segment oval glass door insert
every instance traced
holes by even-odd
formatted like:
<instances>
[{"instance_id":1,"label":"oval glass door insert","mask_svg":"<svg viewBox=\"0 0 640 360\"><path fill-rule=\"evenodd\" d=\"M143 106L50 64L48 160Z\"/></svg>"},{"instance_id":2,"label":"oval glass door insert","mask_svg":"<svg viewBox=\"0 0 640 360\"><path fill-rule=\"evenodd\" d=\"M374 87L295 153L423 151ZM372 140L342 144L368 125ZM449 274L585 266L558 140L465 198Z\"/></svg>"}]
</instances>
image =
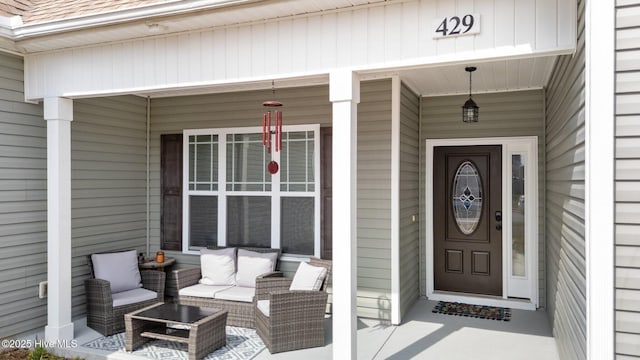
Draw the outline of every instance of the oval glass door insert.
<instances>
[{"instance_id":1,"label":"oval glass door insert","mask_svg":"<svg viewBox=\"0 0 640 360\"><path fill-rule=\"evenodd\" d=\"M461 232L466 235L472 234L476 229L482 214L482 182L476 167L471 161L464 161L458 168L453 180L453 209L456 222Z\"/></svg>"}]
</instances>

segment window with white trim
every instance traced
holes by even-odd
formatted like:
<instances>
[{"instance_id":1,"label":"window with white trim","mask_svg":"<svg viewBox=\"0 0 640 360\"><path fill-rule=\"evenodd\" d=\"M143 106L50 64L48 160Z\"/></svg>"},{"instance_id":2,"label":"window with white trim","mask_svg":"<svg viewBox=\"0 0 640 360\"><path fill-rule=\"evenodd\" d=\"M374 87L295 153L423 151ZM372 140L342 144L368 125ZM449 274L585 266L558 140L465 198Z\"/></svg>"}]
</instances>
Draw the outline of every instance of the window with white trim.
<instances>
[{"instance_id":1,"label":"window with white trim","mask_svg":"<svg viewBox=\"0 0 640 360\"><path fill-rule=\"evenodd\" d=\"M280 248L284 254L304 256L319 256L320 246L319 125L283 126L282 151L269 153L262 143L261 128L233 128L185 130L183 134L184 157L183 166L184 186L183 201L183 252L196 253L201 248L209 246L252 246ZM266 169L270 161L276 161L280 167L273 175Z\"/></svg>"}]
</instances>

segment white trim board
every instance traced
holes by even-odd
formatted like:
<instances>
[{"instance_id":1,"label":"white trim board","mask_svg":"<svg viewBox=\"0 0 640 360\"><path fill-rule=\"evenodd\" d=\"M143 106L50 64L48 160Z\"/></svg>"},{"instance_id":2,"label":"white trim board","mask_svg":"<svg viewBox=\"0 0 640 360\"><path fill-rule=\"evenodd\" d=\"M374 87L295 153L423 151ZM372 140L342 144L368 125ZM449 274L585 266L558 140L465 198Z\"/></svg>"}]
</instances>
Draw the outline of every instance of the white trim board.
<instances>
[{"instance_id":1,"label":"white trim board","mask_svg":"<svg viewBox=\"0 0 640 360\"><path fill-rule=\"evenodd\" d=\"M401 83L400 79L397 75L392 78L391 141L391 242L391 323L394 325L399 325L401 321L401 311L400 256L400 135Z\"/></svg>"},{"instance_id":2,"label":"white trim board","mask_svg":"<svg viewBox=\"0 0 640 360\"><path fill-rule=\"evenodd\" d=\"M614 195L615 177L615 41L615 3L604 1L586 1L585 10L585 174L585 221L586 299L586 359L603 359L612 358L615 353L615 199Z\"/></svg>"},{"instance_id":3,"label":"white trim board","mask_svg":"<svg viewBox=\"0 0 640 360\"><path fill-rule=\"evenodd\" d=\"M429 299L439 300L469 302L477 304L512 307L522 309L536 310L539 301L538 286L538 205L539 201L538 186L538 168L537 147L538 139L534 135L524 137L467 138L457 139L426 139L425 178L425 192L426 282L426 294ZM433 226L433 160L434 148L440 146L472 146L475 145L502 145L502 190L503 194L502 199L503 229L502 233L503 261L503 296L501 297L435 291L434 281ZM512 197L505 194L511 193L511 162L510 158L512 154L524 154L527 158L524 172L528 175L525 184L525 233L526 277L519 277L511 276L511 250L509 237L511 233L511 212L506 210L511 208ZM509 296L520 298L515 300ZM529 299L524 302L522 298Z\"/></svg>"}]
</instances>

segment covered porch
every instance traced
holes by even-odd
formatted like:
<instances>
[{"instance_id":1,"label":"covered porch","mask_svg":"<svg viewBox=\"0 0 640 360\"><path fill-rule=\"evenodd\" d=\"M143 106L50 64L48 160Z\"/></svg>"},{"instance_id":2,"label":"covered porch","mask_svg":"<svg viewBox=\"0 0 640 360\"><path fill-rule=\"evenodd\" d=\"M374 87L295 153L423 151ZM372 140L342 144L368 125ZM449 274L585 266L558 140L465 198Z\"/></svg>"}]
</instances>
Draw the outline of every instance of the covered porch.
<instances>
[{"instance_id":1,"label":"covered porch","mask_svg":"<svg viewBox=\"0 0 640 360\"><path fill-rule=\"evenodd\" d=\"M333 277L331 314L326 325L346 332L345 316L338 316L339 294L348 295L346 316L353 317L359 329L351 348L359 358L368 358L371 341L380 341L379 346L371 358L389 352L384 357L415 350L418 357L424 352L454 350L446 344L458 335L474 337L459 330L469 327L459 323L447 324L431 319L430 307L424 305L411 308L414 302L428 291L426 257L430 250L419 231L427 231L421 196L427 171L425 139L436 134L453 134L469 130L477 136L537 135L541 152L544 127L542 83L527 83L524 88L495 93L478 84L474 97L482 106L484 116L479 124L463 124L458 117L466 86L466 74L455 64L421 71L414 69L394 75L383 74L362 76L351 73L321 78L311 85L308 79L282 80L289 86L277 89L275 97L284 102L285 127L319 124L319 130L333 128L333 153L359 152L357 161L342 163L342 170L332 169L335 175L357 171L358 180L348 181L334 175L334 185L356 183L358 211L336 216L336 210L345 211L344 202L334 202L333 215L357 228L358 235L352 235L353 242L333 245L334 263L345 266L341 274L358 275L358 280ZM72 212L72 297L62 299L72 303L73 318L82 317L85 308L82 283L88 271L84 259L89 253L133 247L150 255L161 249L178 261L174 268L199 266L198 247L184 236L177 250L167 250L161 235L166 230L162 216L162 136L176 133L187 143L192 134L183 129L211 129L215 132L245 129L256 132L262 110L259 102L273 96L268 82L256 82L253 90L231 92L206 90L184 95L180 91L139 96L126 95L58 100L72 107L70 155ZM502 60L477 64L495 76L501 76L501 64L524 71L551 73L555 61L550 57L530 60ZM462 85L452 82L453 86L438 96L418 96L410 83L447 76L459 77ZM280 260L280 270L291 276L304 256L286 253ZM538 311L536 323L521 323L526 333L545 334L547 312ZM325 357L344 351L332 340L329 346L309 351L309 355ZM511 307L518 302L506 297L480 300ZM344 238L347 226L334 223L333 238ZM425 334L408 344L405 332L421 331ZM353 148L345 148L348 142L339 138L337 133L358 139ZM312 255L322 255L323 242L313 241ZM339 98L331 97L332 88L348 88L352 87ZM338 258L349 253L339 246L358 247L348 260ZM527 303L544 305L546 300L543 292ZM390 199L395 197L399 204L412 204L401 212ZM81 324L73 335L75 339L86 336ZM503 327L500 333L522 332L516 327ZM340 292L338 280L350 280ZM346 109L336 111L336 102L346 104ZM321 149L319 137L314 135L313 142ZM336 193L334 199L349 199ZM545 286L544 277L535 282ZM531 79L549 79L548 75ZM429 316L423 323L420 316ZM526 342L530 337L518 337ZM470 327L489 325L481 323Z\"/></svg>"},{"instance_id":2,"label":"covered porch","mask_svg":"<svg viewBox=\"0 0 640 360\"><path fill-rule=\"evenodd\" d=\"M357 340L358 344L357 359L367 360L380 359L443 359L464 360L472 358L479 360L511 360L517 355L518 359L529 360L546 359L553 360L560 359L547 315L544 310L534 311L514 310L510 322L461 317L431 313L436 301L421 299L414 304L401 325L392 325L385 321L362 318L358 320ZM141 360L149 358L120 351L104 351L82 346L102 336L85 325L83 319L78 319L75 323L77 347L64 349L58 349L57 353L63 354L68 357L78 357L89 360L98 359L121 360ZM323 347L281 353L272 355L264 348L252 359L259 360L331 359L333 351L333 338L330 316L326 320L326 333L327 345ZM37 335L42 339L43 332L25 338L35 339Z\"/></svg>"}]
</instances>

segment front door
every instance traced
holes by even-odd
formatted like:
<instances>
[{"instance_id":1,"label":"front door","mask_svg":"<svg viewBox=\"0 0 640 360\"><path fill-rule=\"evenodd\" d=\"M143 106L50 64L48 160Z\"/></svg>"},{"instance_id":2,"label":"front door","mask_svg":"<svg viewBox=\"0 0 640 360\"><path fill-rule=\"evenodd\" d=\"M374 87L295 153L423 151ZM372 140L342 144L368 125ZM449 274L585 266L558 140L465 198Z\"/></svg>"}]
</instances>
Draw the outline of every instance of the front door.
<instances>
[{"instance_id":1,"label":"front door","mask_svg":"<svg viewBox=\"0 0 640 360\"><path fill-rule=\"evenodd\" d=\"M434 148L433 204L434 216L434 290L503 296L502 273L502 164L501 157L503 148L499 145L482 145L480 146L443 146Z\"/></svg>"}]
</instances>

